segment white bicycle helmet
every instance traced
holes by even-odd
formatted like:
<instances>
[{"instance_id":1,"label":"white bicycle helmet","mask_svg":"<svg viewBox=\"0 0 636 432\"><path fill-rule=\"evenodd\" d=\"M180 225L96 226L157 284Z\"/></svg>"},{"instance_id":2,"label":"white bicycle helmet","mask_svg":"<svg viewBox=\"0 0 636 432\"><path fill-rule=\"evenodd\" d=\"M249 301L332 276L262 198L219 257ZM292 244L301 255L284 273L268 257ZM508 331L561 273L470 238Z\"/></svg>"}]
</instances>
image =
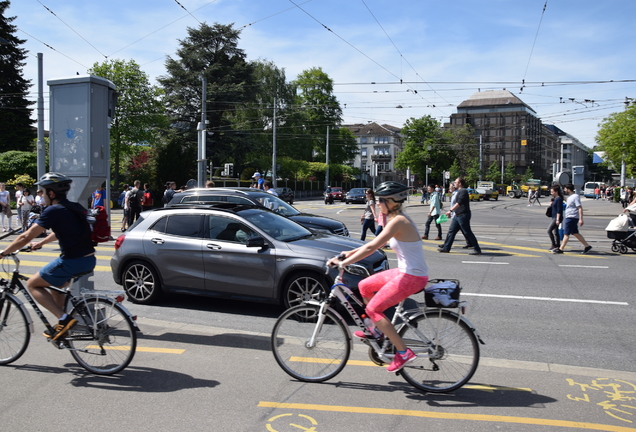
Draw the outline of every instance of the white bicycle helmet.
<instances>
[{"instance_id":1,"label":"white bicycle helmet","mask_svg":"<svg viewBox=\"0 0 636 432\"><path fill-rule=\"evenodd\" d=\"M376 197L379 197L391 199L396 202L401 203L407 199L408 195L408 187L400 183L392 181L382 182L376 189L375 192Z\"/></svg>"}]
</instances>

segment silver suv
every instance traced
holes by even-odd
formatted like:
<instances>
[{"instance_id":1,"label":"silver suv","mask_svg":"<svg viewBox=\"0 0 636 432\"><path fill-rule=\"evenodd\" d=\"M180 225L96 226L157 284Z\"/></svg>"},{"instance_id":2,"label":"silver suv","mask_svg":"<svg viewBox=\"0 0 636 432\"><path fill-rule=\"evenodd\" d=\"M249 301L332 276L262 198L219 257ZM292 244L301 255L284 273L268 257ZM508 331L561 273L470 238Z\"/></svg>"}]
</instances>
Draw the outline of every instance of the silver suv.
<instances>
[{"instance_id":1,"label":"silver suv","mask_svg":"<svg viewBox=\"0 0 636 432\"><path fill-rule=\"evenodd\" d=\"M295 222L261 206L230 203L219 203L214 205L183 205L157 209L142 213L141 218L124 234L117 239L111 267L115 283L122 285L131 301L142 304L151 304L165 291L285 304L288 308L311 298L317 298L327 292L336 275L335 269L325 274L325 261L343 251L359 247L363 242L342 236L313 232ZM345 276L345 283L354 288L362 278L389 268L385 252L377 251L360 262L349 267Z\"/></svg>"}]
</instances>

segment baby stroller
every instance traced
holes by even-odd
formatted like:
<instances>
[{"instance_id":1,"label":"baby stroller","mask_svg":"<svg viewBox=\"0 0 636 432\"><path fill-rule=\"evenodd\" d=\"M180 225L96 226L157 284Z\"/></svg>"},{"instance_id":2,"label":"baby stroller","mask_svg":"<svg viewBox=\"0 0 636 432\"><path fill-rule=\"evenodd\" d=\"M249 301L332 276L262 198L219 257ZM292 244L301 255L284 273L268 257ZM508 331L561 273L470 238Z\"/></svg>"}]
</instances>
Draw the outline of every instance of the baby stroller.
<instances>
[{"instance_id":1,"label":"baby stroller","mask_svg":"<svg viewBox=\"0 0 636 432\"><path fill-rule=\"evenodd\" d=\"M606 228L608 238L613 239L612 247L611 248L613 252L619 252L624 255L628 252L628 248L636 252L636 230L634 227L634 215L636 215L636 206L631 206L627 208L627 212L620 215L611 221Z\"/></svg>"}]
</instances>

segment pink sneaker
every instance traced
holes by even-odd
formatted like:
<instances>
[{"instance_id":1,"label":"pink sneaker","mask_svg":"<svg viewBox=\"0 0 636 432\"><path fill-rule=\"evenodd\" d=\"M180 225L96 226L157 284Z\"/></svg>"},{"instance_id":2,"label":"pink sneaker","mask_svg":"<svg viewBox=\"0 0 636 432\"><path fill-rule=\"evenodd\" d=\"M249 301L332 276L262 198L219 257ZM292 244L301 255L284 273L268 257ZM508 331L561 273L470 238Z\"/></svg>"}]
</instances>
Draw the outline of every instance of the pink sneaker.
<instances>
[{"instance_id":1,"label":"pink sneaker","mask_svg":"<svg viewBox=\"0 0 636 432\"><path fill-rule=\"evenodd\" d=\"M354 332L354 336L357 338L362 339L370 339L383 340L383 336L385 336L381 333L379 337L376 338L376 337L369 335L360 330L358 330Z\"/></svg>"},{"instance_id":2,"label":"pink sneaker","mask_svg":"<svg viewBox=\"0 0 636 432\"><path fill-rule=\"evenodd\" d=\"M403 356L396 352L393 362L387 367L387 372L397 372L401 370L405 365L415 360L417 357L411 349L407 348L405 356Z\"/></svg>"}]
</instances>

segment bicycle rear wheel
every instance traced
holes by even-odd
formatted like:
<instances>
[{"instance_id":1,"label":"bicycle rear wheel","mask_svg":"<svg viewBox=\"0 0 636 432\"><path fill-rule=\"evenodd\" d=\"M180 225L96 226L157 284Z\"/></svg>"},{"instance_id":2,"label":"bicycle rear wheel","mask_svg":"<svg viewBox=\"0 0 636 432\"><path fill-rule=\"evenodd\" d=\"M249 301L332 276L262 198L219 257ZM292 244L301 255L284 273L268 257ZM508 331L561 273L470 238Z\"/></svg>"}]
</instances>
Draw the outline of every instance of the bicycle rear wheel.
<instances>
[{"instance_id":1,"label":"bicycle rear wheel","mask_svg":"<svg viewBox=\"0 0 636 432\"><path fill-rule=\"evenodd\" d=\"M30 334L29 321L18 301L11 296L6 296L4 300L0 300L0 365L8 364L15 361L23 355L30 341Z\"/></svg>"},{"instance_id":2,"label":"bicycle rear wheel","mask_svg":"<svg viewBox=\"0 0 636 432\"><path fill-rule=\"evenodd\" d=\"M110 298L89 298L78 305L70 314L79 322L70 331L66 338L72 355L79 364L90 372L102 375L110 375L121 371L130 363L134 356L136 348L136 332L127 315L119 304Z\"/></svg>"},{"instance_id":3,"label":"bicycle rear wheel","mask_svg":"<svg viewBox=\"0 0 636 432\"><path fill-rule=\"evenodd\" d=\"M449 392L459 388L470 380L477 368L480 354L478 342L474 333L465 322L456 315L444 310L429 310L411 320L402 327L400 334L407 346L417 354L417 359L406 366L400 372L406 381L420 390L438 393Z\"/></svg>"},{"instance_id":4,"label":"bicycle rear wheel","mask_svg":"<svg viewBox=\"0 0 636 432\"><path fill-rule=\"evenodd\" d=\"M307 382L321 382L334 377L344 368L349 357L351 346L351 340L343 322L330 311L326 311L325 320L317 334L314 346L307 346L315 330L318 319L319 307L312 305L299 305L284 312L278 319L273 329L271 339L272 350L275 358L280 367L289 375L299 380Z\"/></svg>"}]
</instances>

